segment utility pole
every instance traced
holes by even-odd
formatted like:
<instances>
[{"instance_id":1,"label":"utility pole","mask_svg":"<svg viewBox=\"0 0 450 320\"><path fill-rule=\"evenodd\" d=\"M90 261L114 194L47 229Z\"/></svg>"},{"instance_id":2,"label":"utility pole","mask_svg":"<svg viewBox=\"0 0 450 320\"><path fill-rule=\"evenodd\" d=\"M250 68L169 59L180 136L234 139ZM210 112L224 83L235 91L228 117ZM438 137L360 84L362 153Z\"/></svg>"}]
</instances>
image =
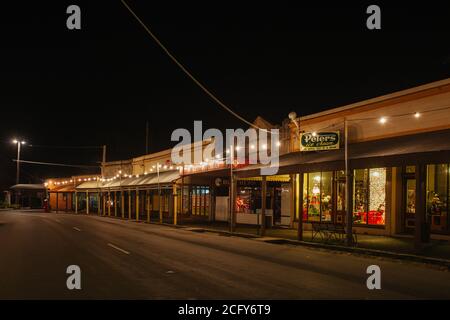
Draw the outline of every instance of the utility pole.
<instances>
[{"instance_id":1,"label":"utility pole","mask_svg":"<svg viewBox=\"0 0 450 320\"><path fill-rule=\"evenodd\" d=\"M147 119L146 124L146 128L145 145L145 153L148 154L149 152L148 148L149 146L149 122Z\"/></svg>"},{"instance_id":2,"label":"utility pole","mask_svg":"<svg viewBox=\"0 0 450 320\"><path fill-rule=\"evenodd\" d=\"M345 188L346 215L346 241L349 246L353 244L353 229L352 231L353 223L353 207L352 209L353 204L350 198L351 190L351 185L353 182L352 175L350 171L349 165L348 148L348 122L346 118L344 118L344 138L345 170L345 175L346 179Z\"/></svg>"},{"instance_id":3,"label":"utility pole","mask_svg":"<svg viewBox=\"0 0 450 320\"><path fill-rule=\"evenodd\" d=\"M104 166L106 162L106 150L107 146L105 145L103 145L102 148L102 159L101 172L103 178L104 176Z\"/></svg>"}]
</instances>

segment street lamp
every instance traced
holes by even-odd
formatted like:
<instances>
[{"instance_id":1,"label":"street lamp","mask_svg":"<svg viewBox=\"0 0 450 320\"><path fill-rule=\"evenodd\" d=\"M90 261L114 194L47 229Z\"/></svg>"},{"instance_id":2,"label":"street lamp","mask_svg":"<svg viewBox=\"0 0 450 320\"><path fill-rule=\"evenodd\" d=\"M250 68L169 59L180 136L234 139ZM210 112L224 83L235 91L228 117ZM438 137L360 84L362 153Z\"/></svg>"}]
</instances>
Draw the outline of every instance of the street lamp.
<instances>
[{"instance_id":1,"label":"street lamp","mask_svg":"<svg viewBox=\"0 0 450 320\"><path fill-rule=\"evenodd\" d=\"M16 184L19 184L20 170L20 157L21 145L23 145L27 142L23 141L20 141L16 139L15 138L12 142L15 144L17 144L17 157L16 174Z\"/></svg>"}]
</instances>

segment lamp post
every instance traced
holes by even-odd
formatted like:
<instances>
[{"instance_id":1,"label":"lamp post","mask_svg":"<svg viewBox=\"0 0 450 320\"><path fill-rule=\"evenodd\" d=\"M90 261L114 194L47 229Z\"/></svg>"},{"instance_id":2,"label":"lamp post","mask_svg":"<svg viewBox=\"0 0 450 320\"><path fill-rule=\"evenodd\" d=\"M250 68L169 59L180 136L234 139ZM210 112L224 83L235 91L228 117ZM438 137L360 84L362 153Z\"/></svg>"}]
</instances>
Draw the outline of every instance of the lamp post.
<instances>
[{"instance_id":1,"label":"lamp post","mask_svg":"<svg viewBox=\"0 0 450 320\"><path fill-rule=\"evenodd\" d=\"M17 156L16 173L16 184L19 184L20 180L20 159L21 145L23 145L27 142L23 141L20 141L16 139L14 139L13 142L15 144L17 144Z\"/></svg>"},{"instance_id":2,"label":"lamp post","mask_svg":"<svg viewBox=\"0 0 450 320\"><path fill-rule=\"evenodd\" d=\"M27 142L23 141L21 141L17 139L14 139L12 143L17 144L17 152L16 175L16 185L19 184L20 180L20 157L21 145L23 145ZM16 204L19 204L19 194L16 193Z\"/></svg>"}]
</instances>

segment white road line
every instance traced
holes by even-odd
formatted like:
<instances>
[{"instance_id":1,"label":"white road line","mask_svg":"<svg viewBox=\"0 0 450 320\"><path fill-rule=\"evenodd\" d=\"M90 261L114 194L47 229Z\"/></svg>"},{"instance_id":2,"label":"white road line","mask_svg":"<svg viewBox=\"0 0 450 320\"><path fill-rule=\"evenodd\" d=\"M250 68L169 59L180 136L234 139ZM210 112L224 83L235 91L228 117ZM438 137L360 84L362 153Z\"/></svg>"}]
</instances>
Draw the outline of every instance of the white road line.
<instances>
[{"instance_id":1,"label":"white road line","mask_svg":"<svg viewBox=\"0 0 450 320\"><path fill-rule=\"evenodd\" d=\"M81 231L82 230L76 227L73 227L73 229L77 231Z\"/></svg>"},{"instance_id":2,"label":"white road line","mask_svg":"<svg viewBox=\"0 0 450 320\"><path fill-rule=\"evenodd\" d=\"M110 243L107 244L107 245L125 254L129 255L131 253L114 245Z\"/></svg>"}]
</instances>

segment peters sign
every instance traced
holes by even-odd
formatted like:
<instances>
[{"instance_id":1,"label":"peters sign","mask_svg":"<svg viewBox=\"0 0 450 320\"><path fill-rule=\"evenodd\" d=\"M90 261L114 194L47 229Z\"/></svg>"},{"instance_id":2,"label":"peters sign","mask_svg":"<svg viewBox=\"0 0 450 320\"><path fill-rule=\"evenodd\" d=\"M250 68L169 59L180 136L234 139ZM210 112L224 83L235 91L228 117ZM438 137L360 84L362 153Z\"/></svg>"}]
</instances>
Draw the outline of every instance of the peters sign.
<instances>
[{"instance_id":1,"label":"peters sign","mask_svg":"<svg viewBox=\"0 0 450 320\"><path fill-rule=\"evenodd\" d=\"M332 132L319 132L315 133L309 132L301 133L300 146L300 151L311 151L326 150L339 149L339 131Z\"/></svg>"}]
</instances>

